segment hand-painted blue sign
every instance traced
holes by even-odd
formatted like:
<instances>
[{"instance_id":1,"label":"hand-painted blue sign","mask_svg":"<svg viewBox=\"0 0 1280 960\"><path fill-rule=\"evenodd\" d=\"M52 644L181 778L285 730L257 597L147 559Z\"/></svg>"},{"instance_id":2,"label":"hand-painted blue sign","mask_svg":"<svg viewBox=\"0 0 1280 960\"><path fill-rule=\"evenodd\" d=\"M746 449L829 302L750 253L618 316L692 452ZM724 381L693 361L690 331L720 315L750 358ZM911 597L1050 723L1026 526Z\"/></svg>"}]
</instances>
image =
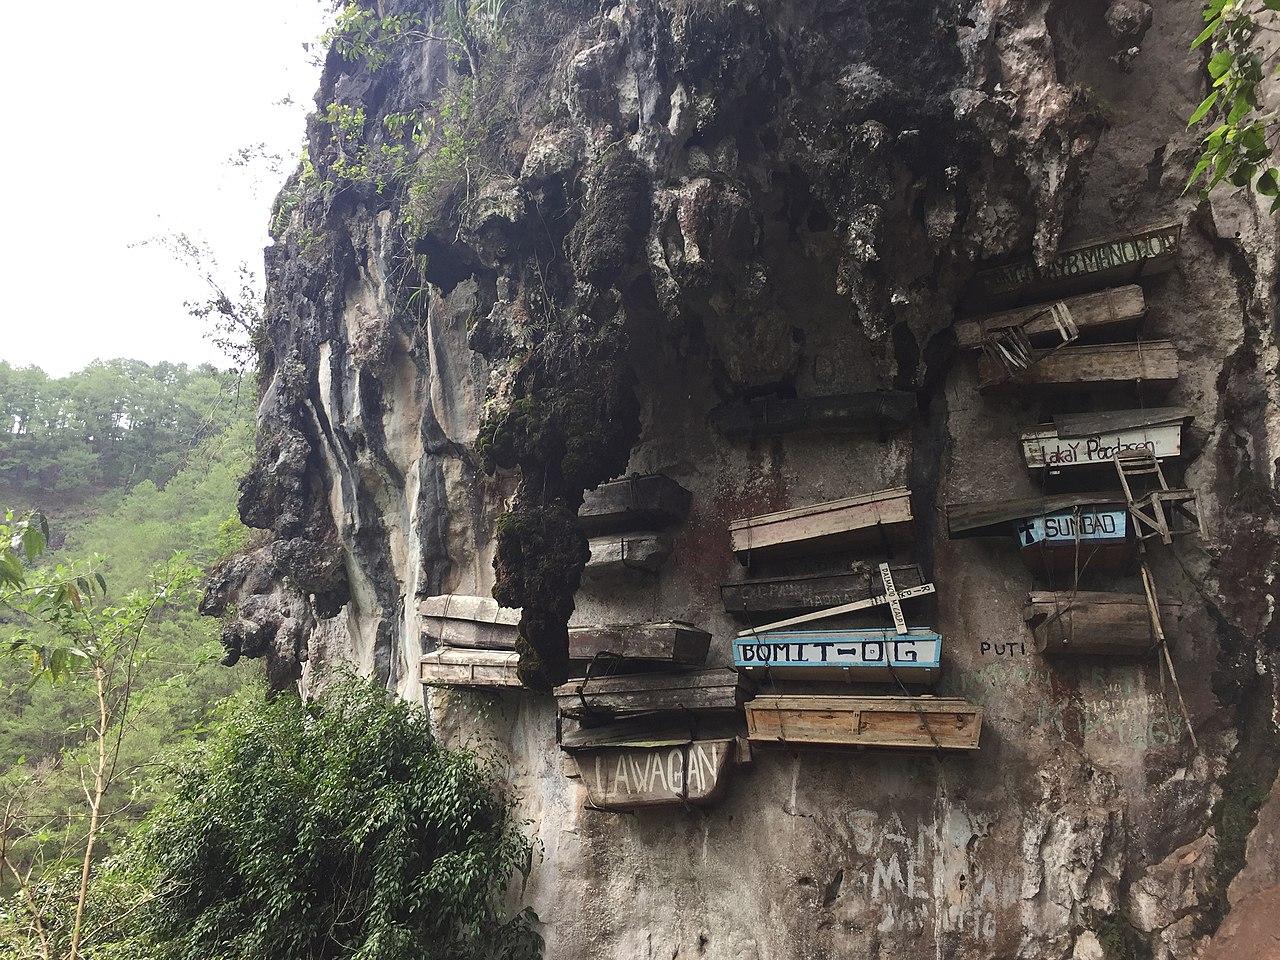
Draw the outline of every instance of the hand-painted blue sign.
<instances>
[{"instance_id":1,"label":"hand-painted blue sign","mask_svg":"<svg viewBox=\"0 0 1280 960\"><path fill-rule=\"evenodd\" d=\"M891 680L895 671L902 670L908 683L934 679L940 666L941 636L927 628L912 628L903 636L890 627L868 629L778 630L737 638L734 643L735 665L744 670L768 669L772 675L817 678Z\"/></svg>"},{"instance_id":2,"label":"hand-painted blue sign","mask_svg":"<svg viewBox=\"0 0 1280 960\"><path fill-rule=\"evenodd\" d=\"M1127 509L1117 509L1108 505L1083 507L1075 511L1067 511L1027 519L1019 522L1017 528L1019 542L1024 548L1040 543L1054 545L1074 543L1078 540L1084 542L1093 542L1126 539L1128 515Z\"/></svg>"}]
</instances>

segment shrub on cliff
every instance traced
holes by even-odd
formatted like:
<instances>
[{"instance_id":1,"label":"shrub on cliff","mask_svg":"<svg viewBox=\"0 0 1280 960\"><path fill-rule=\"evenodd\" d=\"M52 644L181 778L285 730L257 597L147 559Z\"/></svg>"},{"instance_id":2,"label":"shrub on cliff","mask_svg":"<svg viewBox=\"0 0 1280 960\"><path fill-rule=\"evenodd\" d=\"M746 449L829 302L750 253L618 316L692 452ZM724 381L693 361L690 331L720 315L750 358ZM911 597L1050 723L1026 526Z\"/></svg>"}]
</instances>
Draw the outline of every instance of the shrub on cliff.
<instances>
[{"instance_id":1,"label":"shrub on cliff","mask_svg":"<svg viewBox=\"0 0 1280 960\"><path fill-rule=\"evenodd\" d=\"M321 700L307 704L287 695L268 702L247 696L232 700L217 734L179 771L173 796L157 810L134 853L133 872L151 892L142 917L138 945L167 960L243 960L269 957L284 960L532 960L542 953L531 910L504 920L502 896L514 874L527 874L533 850L512 819L510 805L498 788L497 770L467 753L441 749L431 738L423 712L359 680L336 684Z\"/></svg>"}]
</instances>

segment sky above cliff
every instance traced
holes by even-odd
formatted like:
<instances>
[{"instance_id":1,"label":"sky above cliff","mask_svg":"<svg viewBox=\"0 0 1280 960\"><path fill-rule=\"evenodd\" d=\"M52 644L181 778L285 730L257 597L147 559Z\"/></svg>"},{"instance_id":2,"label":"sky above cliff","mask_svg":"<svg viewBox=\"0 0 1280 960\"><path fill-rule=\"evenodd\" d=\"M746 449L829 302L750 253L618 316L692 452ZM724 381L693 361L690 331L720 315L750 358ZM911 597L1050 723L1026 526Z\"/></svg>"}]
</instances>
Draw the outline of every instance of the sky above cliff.
<instances>
[{"instance_id":1,"label":"sky above cliff","mask_svg":"<svg viewBox=\"0 0 1280 960\"><path fill-rule=\"evenodd\" d=\"M248 261L260 272L271 200L298 156L319 71L314 61L327 7L316 0L143 0L124 6L92 0L69 0L54 7L44 4L14 5L6 14L6 35L13 39L0 63L0 82L6 91L6 149L0 152L0 175L5 186L5 229L0 234L0 280L5 290L0 325L0 359L63 374L96 358L129 357L147 361L225 362L183 305L206 292L200 275L156 240L182 232L208 245L223 272L232 279L237 262ZM282 157L275 170L260 158L240 165L236 157L244 149Z\"/></svg>"}]
</instances>

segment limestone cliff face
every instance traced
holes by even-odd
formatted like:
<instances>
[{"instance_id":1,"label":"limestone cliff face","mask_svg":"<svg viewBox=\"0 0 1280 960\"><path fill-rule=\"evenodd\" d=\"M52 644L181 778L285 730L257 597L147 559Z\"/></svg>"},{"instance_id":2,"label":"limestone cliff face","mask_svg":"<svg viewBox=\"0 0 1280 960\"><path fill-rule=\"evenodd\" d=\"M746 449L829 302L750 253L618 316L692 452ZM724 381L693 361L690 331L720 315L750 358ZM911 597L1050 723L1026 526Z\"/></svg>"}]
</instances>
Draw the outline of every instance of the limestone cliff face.
<instances>
[{"instance_id":1,"label":"limestone cliff face","mask_svg":"<svg viewBox=\"0 0 1280 960\"><path fill-rule=\"evenodd\" d=\"M934 624L948 644L941 692L965 696L987 709L982 751L968 758L762 749L716 808L621 815L583 810L581 786L563 775L551 698L541 695L426 694L442 737L483 742L503 755L543 851L528 891L554 958L1131 958L1245 957L1254 931L1280 932L1270 904L1280 897L1275 776L1273 579L1276 565L1275 225L1244 195L1180 197L1195 144L1183 120L1202 93L1202 68L1188 52L1200 5L1006 0L864 3L845 0L560 0L508 4L501 36L435 41L447 28L429 0L389 0L376 15L414 17L411 30L388 29L379 49L330 52L309 133L309 163L277 205L257 464L243 485L242 518L271 535L215 578L205 608L227 616L228 657L266 657L274 682L317 686L346 662L420 701L418 598L447 592L491 595L522 609L522 673L533 689L562 679L567 624L686 619L714 633L711 661L726 664L737 623L723 613L717 585L734 577L727 525L735 518L902 484L914 489L918 558L939 588ZM1163 594L1184 601L1170 644L1202 749L1195 752L1155 662L1050 664L1034 653L1020 610L1033 581L1008 544L946 539L942 503L1033 495L1015 438L1053 408L979 396L974 361L956 350L952 328L974 267L1167 220L1184 223L1184 251L1174 272L1147 281L1141 336L1175 343L1181 376L1167 400L1194 413L1187 481L1202 493L1212 535L1153 559ZM665 472L693 492L692 508L659 575L617 581L581 580L586 545L573 519L585 489L628 472ZM724 439L707 421L717 403L771 393L805 396L886 387L915 392L919 410L909 430L880 437L793 435L751 443Z\"/></svg>"}]
</instances>

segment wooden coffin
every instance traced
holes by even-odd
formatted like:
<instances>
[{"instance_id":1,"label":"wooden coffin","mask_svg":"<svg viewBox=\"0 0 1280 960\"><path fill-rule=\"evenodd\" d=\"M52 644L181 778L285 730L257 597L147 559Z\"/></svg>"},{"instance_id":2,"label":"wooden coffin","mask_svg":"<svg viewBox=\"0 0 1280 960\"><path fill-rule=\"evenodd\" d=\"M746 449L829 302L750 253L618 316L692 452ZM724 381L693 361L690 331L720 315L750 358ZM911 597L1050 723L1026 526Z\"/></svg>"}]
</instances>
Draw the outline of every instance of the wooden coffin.
<instances>
[{"instance_id":1,"label":"wooden coffin","mask_svg":"<svg viewBox=\"0 0 1280 960\"><path fill-rule=\"evenodd\" d=\"M825 552L878 543L882 536L898 543L911 535L911 490L901 487L734 521L729 525L733 552L741 554L760 552L780 556Z\"/></svg>"},{"instance_id":2,"label":"wooden coffin","mask_svg":"<svg viewBox=\"0 0 1280 960\"><path fill-rule=\"evenodd\" d=\"M1063 301L1069 310L1076 325L1082 332L1135 321L1145 315L1145 299L1142 287L1135 285L1127 285L1068 298ZM958 346L978 349L986 339L1002 331L1027 324L1024 332L1034 340L1041 335L1056 334L1056 326L1049 313L1054 301L981 316L969 321L958 323L955 328Z\"/></svg>"},{"instance_id":3,"label":"wooden coffin","mask_svg":"<svg viewBox=\"0 0 1280 960\"><path fill-rule=\"evenodd\" d=\"M721 597L726 612L741 615L811 611L869 599L884 593L884 587L874 561L856 563L854 570L844 573L757 579L721 585ZM895 584L901 589L916 587L924 582L919 567L913 564L891 566Z\"/></svg>"},{"instance_id":4,"label":"wooden coffin","mask_svg":"<svg viewBox=\"0 0 1280 960\"><path fill-rule=\"evenodd\" d=\"M1155 641L1146 595L1078 591L1074 592L1032 592L1024 611L1024 618L1034 634L1037 650L1046 655L1088 655L1133 656L1149 653ZM1162 617L1175 617L1182 604L1176 601L1160 603Z\"/></svg>"},{"instance_id":5,"label":"wooden coffin","mask_svg":"<svg viewBox=\"0 0 1280 960\"><path fill-rule=\"evenodd\" d=\"M818 744L872 747L966 750L978 750L983 709L961 699L924 697L870 697L803 695L758 696L745 705L748 733L751 741L790 744Z\"/></svg>"},{"instance_id":6,"label":"wooden coffin","mask_svg":"<svg viewBox=\"0 0 1280 960\"><path fill-rule=\"evenodd\" d=\"M608 672L611 662L622 661L693 666L705 663L711 638L710 634L682 621L667 621L627 625L581 626L569 628L569 655L572 660L597 662L597 671Z\"/></svg>"},{"instance_id":7,"label":"wooden coffin","mask_svg":"<svg viewBox=\"0 0 1280 960\"><path fill-rule=\"evenodd\" d=\"M502 650L514 650L521 613L519 609L501 607L493 598L465 595L447 594L424 598L419 607L424 634L439 645Z\"/></svg>"},{"instance_id":8,"label":"wooden coffin","mask_svg":"<svg viewBox=\"0 0 1280 960\"><path fill-rule=\"evenodd\" d=\"M731 739L640 742L609 747L584 749L574 752L574 758L583 784L587 789L590 806L603 810L622 811L658 806L712 804L722 796L737 743Z\"/></svg>"},{"instance_id":9,"label":"wooden coffin","mask_svg":"<svg viewBox=\"0 0 1280 960\"><path fill-rule=\"evenodd\" d=\"M677 482L662 474L633 476L605 483L586 493L578 514L582 530L589 537L628 531L657 529L683 521L689 510L691 494Z\"/></svg>"},{"instance_id":10,"label":"wooden coffin","mask_svg":"<svg viewBox=\"0 0 1280 960\"><path fill-rule=\"evenodd\" d=\"M445 647L424 655L421 661L421 680L425 685L432 686L475 688L520 688L521 684L517 674L518 656L515 652Z\"/></svg>"},{"instance_id":11,"label":"wooden coffin","mask_svg":"<svg viewBox=\"0 0 1280 960\"><path fill-rule=\"evenodd\" d=\"M1030 471L1056 475L1068 470L1095 467L1115 471L1113 456L1118 452L1150 451L1159 461L1180 457L1183 424L1192 418L1184 408L1165 407L1145 410L1124 410L1093 414L1055 417L1052 425L1022 434L1021 440L1025 462Z\"/></svg>"},{"instance_id":12,"label":"wooden coffin","mask_svg":"<svg viewBox=\"0 0 1280 960\"><path fill-rule=\"evenodd\" d=\"M632 533L595 537L589 540L590 555L584 573L589 576L603 576L629 572L654 573L661 567L671 552L670 538L664 534L650 533Z\"/></svg>"},{"instance_id":13,"label":"wooden coffin","mask_svg":"<svg viewBox=\"0 0 1280 960\"><path fill-rule=\"evenodd\" d=\"M1008 499L986 502L969 502L949 503L946 508L948 531L950 539L1002 536L1015 532L1025 519L1101 504L1125 504L1124 494L1118 492L1078 492L1018 499Z\"/></svg>"},{"instance_id":14,"label":"wooden coffin","mask_svg":"<svg viewBox=\"0 0 1280 960\"><path fill-rule=\"evenodd\" d=\"M1169 386L1178 378L1177 352L1169 340L1153 340L1139 343L1093 344L1074 344L1057 350L1011 379L1004 379L1004 371L987 355L979 359L979 376L986 389L1009 389L1017 387L1033 387L1061 389L1116 386L1140 382L1152 386Z\"/></svg>"},{"instance_id":15,"label":"wooden coffin","mask_svg":"<svg viewBox=\"0 0 1280 960\"><path fill-rule=\"evenodd\" d=\"M1124 503L1086 505L1065 511L1028 518L1018 523L1017 535L1023 559L1032 570L1054 576L1071 577L1077 571L1082 574L1117 571L1127 566L1135 554L1135 541L1130 536L1129 511Z\"/></svg>"},{"instance_id":16,"label":"wooden coffin","mask_svg":"<svg viewBox=\"0 0 1280 960\"><path fill-rule=\"evenodd\" d=\"M1047 300L1123 283L1131 283L1139 278L1169 270L1180 251L1181 224L1169 224L1140 232L1108 240L1096 241L1060 252L1046 263L1040 264L1032 259L980 271L975 275L974 290L977 299L992 305L1024 303Z\"/></svg>"},{"instance_id":17,"label":"wooden coffin","mask_svg":"<svg viewBox=\"0 0 1280 960\"><path fill-rule=\"evenodd\" d=\"M565 717L590 720L621 719L668 712L692 714L735 710L745 698L747 683L737 672L727 667L674 673L648 673L575 679L554 689L560 714Z\"/></svg>"},{"instance_id":18,"label":"wooden coffin","mask_svg":"<svg viewBox=\"0 0 1280 960\"><path fill-rule=\"evenodd\" d=\"M916 408L915 395L907 391L886 390L807 398L760 397L741 402L723 404L710 411L712 425L723 435L730 438L757 438L810 430L817 431L879 434L893 432L909 422Z\"/></svg>"},{"instance_id":19,"label":"wooden coffin","mask_svg":"<svg viewBox=\"0 0 1280 960\"><path fill-rule=\"evenodd\" d=\"M776 630L734 640L735 665L749 674L779 679L835 680L932 684L940 674L941 636L927 628L910 628L906 635L899 635L892 627L865 629Z\"/></svg>"}]
</instances>

